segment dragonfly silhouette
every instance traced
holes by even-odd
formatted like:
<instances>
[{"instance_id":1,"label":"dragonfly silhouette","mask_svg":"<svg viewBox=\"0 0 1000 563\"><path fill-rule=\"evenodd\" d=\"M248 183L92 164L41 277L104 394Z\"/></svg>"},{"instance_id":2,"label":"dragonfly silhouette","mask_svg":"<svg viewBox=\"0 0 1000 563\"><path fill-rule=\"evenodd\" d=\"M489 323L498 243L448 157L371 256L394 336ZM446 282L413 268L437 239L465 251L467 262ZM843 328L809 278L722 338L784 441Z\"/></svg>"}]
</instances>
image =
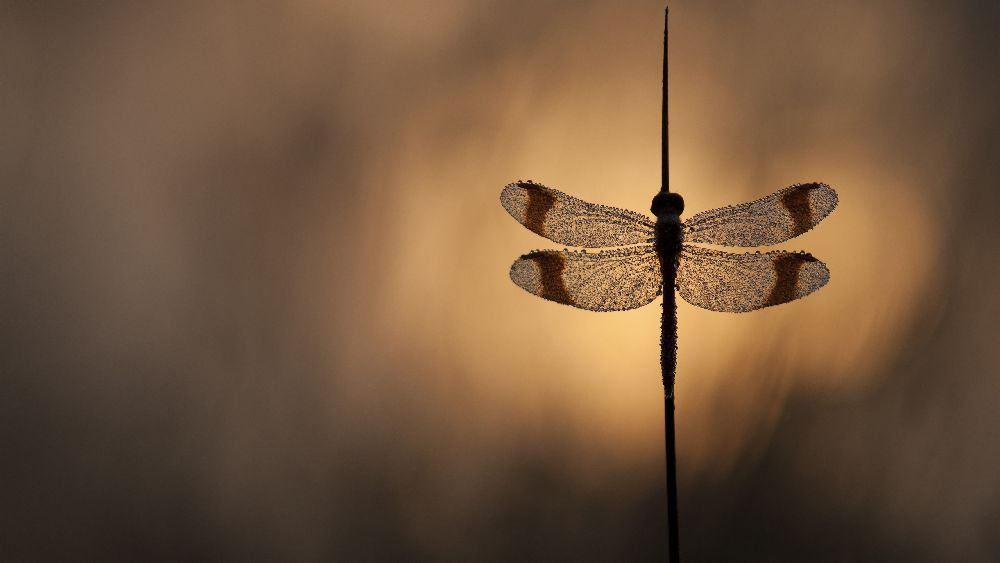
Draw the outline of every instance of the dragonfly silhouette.
<instances>
[{"instance_id":1,"label":"dragonfly silhouette","mask_svg":"<svg viewBox=\"0 0 1000 563\"><path fill-rule=\"evenodd\" d=\"M519 222L532 231L555 242L569 246L608 249L599 251L539 250L521 256L511 267L510 276L514 283L533 294L552 301L592 311L615 311L633 309L650 303L664 291L664 280L674 279L672 285L688 303L710 310L726 312L747 312L792 301L816 291L829 281L829 271L825 264L808 253L779 250L736 254L689 244L696 243L736 247L758 247L781 243L808 231L833 211L838 201L836 192L824 183L795 184L755 201L701 212L682 222L683 200L677 193L659 192L650 206L656 222L637 212L585 202L554 189L527 180L506 185L501 194L501 205Z\"/></svg>"}]
</instances>

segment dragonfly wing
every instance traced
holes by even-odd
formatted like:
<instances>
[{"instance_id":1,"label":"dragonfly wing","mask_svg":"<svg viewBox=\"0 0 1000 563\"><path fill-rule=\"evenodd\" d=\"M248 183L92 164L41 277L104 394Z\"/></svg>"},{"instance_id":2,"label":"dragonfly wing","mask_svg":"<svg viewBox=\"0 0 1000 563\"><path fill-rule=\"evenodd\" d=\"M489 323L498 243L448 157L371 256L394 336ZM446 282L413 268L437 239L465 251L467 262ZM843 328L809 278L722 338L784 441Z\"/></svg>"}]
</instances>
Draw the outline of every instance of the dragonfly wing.
<instances>
[{"instance_id":1,"label":"dragonfly wing","mask_svg":"<svg viewBox=\"0 0 1000 563\"><path fill-rule=\"evenodd\" d=\"M684 236L686 242L701 243L741 247L751 247L777 244L797 236L811 229L834 210L838 202L837 194L830 186L820 183L794 184L759 200L707 211L695 215L684 222Z\"/></svg>"},{"instance_id":2,"label":"dragonfly wing","mask_svg":"<svg viewBox=\"0 0 1000 563\"><path fill-rule=\"evenodd\" d=\"M533 294L552 301L592 311L615 311L633 309L648 304L662 293L662 278L658 258L651 244L639 246L591 253L550 250L535 251L520 257L511 267L510 276L514 283Z\"/></svg>"},{"instance_id":3,"label":"dragonfly wing","mask_svg":"<svg viewBox=\"0 0 1000 563\"><path fill-rule=\"evenodd\" d=\"M551 188L528 181L519 181L505 186L501 194L501 203L511 216L530 230L553 241L570 246L598 248L642 244L649 242L654 236L655 223L647 217L639 213L603 205L588 203Z\"/></svg>"},{"instance_id":4,"label":"dragonfly wing","mask_svg":"<svg viewBox=\"0 0 1000 563\"><path fill-rule=\"evenodd\" d=\"M806 296L824 286L829 280L829 271L825 264L806 252L775 251L763 253L734 254L685 244L679 258L677 284L681 296L689 303L709 310L725 312L746 312L784 303Z\"/></svg>"}]
</instances>

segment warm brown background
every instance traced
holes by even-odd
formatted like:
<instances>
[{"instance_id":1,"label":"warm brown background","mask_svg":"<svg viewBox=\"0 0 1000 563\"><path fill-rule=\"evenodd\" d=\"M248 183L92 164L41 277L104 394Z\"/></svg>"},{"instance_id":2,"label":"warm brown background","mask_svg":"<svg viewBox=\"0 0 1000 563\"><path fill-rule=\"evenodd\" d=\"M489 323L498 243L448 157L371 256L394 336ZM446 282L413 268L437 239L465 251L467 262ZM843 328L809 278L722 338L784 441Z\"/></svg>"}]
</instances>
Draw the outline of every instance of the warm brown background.
<instances>
[{"instance_id":1,"label":"warm brown background","mask_svg":"<svg viewBox=\"0 0 1000 563\"><path fill-rule=\"evenodd\" d=\"M645 211L659 183L661 4L653 1L357 2L291 0L284 2L2 2L0 18L0 552L5 560L38 560L631 561L663 555L661 391L658 370L658 305L627 313L591 314L532 298L506 279L510 261L531 248L554 246L517 225L498 205L499 189L510 180L529 177L590 200ZM747 315L725 315L680 305L679 446L683 553L689 561L995 561L1000 549L1000 355L998 317L1000 10L995 2L676 1L671 12L671 181L692 212L754 198L794 182L822 180L837 188L842 204L822 225L785 248L808 249L831 266L830 286L801 302Z\"/></svg>"}]
</instances>

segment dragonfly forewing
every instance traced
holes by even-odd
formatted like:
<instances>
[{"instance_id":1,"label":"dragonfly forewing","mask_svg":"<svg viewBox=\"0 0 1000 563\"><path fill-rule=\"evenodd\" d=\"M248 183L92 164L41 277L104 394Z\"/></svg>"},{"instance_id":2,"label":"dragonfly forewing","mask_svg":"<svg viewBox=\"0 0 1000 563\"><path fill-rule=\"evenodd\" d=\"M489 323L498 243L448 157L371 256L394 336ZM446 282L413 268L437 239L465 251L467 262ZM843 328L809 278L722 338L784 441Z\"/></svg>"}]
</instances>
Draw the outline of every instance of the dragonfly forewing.
<instances>
[{"instance_id":1,"label":"dragonfly forewing","mask_svg":"<svg viewBox=\"0 0 1000 563\"><path fill-rule=\"evenodd\" d=\"M555 242L569 246L599 248L634 245L647 243L653 238L654 222L644 215L632 211L586 202L554 189L528 181L519 181L505 186L501 193L501 203L511 216L530 230Z\"/></svg>"},{"instance_id":2,"label":"dragonfly forewing","mask_svg":"<svg viewBox=\"0 0 1000 563\"><path fill-rule=\"evenodd\" d=\"M651 244L598 252L576 252L552 250L535 251L521 257L511 266L510 275L513 282L530 293L552 301L592 311L617 311L638 308L651 302L662 293L662 279L658 257Z\"/></svg>"},{"instance_id":3,"label":"dragonfly forewing","mask_svg":"<svg viewBox=\"0 0 1000 563\"><path fill-rule=\"evenodd\" d=\"M689 242L741 247L753 247L777 244L795 237L811 229L834 210L838 202L837 194L830 186L820 183L809 183L790 186L763 198L754 201L698 213L684 222L684 241Z\"/></svg>"},{"instance_id":4,"label":"dragonfly forewing","mask_svg":"<svg viewBox=\"0 0 1000 563\"><path fill-rule=\"evenodd\" d=\"M694 305L710 310L724 312L747 312L788 302L805 296L821 288L829 281L830 273L825 264L807 253L783 251L735 254L685 244L679 258L677 277L678 290L684 300Z\"/></svg>"}]
</instances>

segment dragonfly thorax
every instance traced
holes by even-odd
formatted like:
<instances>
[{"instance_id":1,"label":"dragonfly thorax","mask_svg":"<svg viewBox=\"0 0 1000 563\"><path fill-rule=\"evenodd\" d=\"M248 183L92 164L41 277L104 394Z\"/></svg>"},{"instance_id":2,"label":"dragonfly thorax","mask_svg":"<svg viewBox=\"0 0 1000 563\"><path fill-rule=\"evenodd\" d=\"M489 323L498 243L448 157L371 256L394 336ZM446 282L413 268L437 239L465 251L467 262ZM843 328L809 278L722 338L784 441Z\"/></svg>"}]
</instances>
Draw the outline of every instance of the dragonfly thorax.
<instances>
[{"instance_id":1,"label":"dragonfly thorax","mask_svg":"<svg viewBox=\"0 0 1000 563\"><path fill-rule=\"evenodd\" d=\"M678 215L682 214L684 210L684 202L682 197L678 193L665 192L661 191L653 198L650 211L656 216L659 217L663 214L668 212Z\"/></svg>"},{"instance_id":2,"label":"dragonfly thorax","mask_svg":"<svg viewBox=\"0 0 1000 563\"><path fill-rule=\"evenodd\" d=\"M655 245L658 253L662 256L673 258L680 253L683 240L680 215L684 209L683 199L678 193L660 192L652 200L651 210L657 217L655 236Z\"/></svg>"}]
</instances>

